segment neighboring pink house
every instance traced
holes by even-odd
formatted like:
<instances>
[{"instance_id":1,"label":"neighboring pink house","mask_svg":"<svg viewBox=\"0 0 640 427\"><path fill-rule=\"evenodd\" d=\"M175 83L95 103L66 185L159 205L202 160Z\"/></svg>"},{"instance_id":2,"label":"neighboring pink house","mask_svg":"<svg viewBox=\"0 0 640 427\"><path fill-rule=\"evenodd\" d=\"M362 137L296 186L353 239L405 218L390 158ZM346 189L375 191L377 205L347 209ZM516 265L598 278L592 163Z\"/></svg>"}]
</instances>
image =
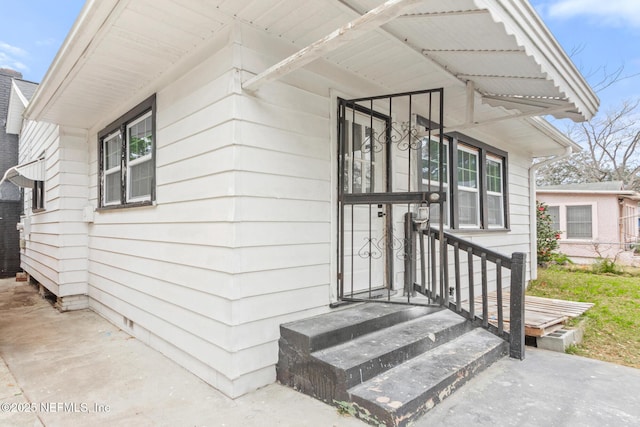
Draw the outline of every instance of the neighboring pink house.
<instances>
[{"instance_id":1,"label":"neighboring pink house","mask_svg":"<svg viewBox=\"0 0 640 427\"><path fill-rule=\"evenodd\" d=\"M639 242L638 204L640 193L632 190L625 190L621 181L590 183L539 187L536 192L537 200L548 205L550 214L554 220L554 228L561 231L560 251L576 263L589 263L598 258L610 258L624 264L640 264L640 257L634 257L634 245Z\"/></svg>"}]
</instances>

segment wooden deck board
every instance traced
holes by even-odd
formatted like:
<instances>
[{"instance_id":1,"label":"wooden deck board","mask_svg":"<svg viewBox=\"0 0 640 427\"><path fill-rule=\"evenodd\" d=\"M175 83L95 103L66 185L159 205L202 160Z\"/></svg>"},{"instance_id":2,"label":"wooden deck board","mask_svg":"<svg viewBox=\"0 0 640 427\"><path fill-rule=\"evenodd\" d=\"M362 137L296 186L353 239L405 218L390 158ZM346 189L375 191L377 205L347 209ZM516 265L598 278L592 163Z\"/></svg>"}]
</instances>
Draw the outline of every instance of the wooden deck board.
<instances>
[{"instance_id":1,"label":"wooden deck board","mask_svg":"<svg viewBox=\"0 0 640 427\"><path fill-rule=\"evenodd\" d=\"M595 304L590 303L578 302L529 296L525 296L525 334L529 336L542 337L562 327L565 321L570 318L579 316ZM497 326L497 297L495 291L487 295L489 323ZM503 308L504 330L509 332L509 323L510 315L509 306L510 296L508 292L503 291ZM474 299L475 312L481 316L482 312L482 297L480 296Z\"/></svg>"}]
</instances>

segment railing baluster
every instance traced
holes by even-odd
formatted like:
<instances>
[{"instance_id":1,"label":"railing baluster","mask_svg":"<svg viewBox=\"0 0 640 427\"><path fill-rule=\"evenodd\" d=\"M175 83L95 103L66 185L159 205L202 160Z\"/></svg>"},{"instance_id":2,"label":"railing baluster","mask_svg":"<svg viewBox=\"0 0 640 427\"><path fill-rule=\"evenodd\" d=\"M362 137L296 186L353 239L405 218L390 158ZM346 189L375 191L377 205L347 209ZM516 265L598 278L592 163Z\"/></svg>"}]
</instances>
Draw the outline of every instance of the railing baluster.
<instances>
[{"instance_id":1,"label":"railing baluster","mask_svg":"<svg viewBox=\"0 0 640 427\"><path fill-rule=\"evenodd\" d=\"M446 236L443 240L444 244L440 247L443 252L441 257L443 265L440 267L443 268L443 274L442 278L443 280L444 296L445 306L448 307L449 305L449 280L448 257L448 245L447 247L448 242Z\"/></svg>"},{"instance_id":2,"label":"railing baluster","mask_svg":"<svg viewBox=\"0 0 640 427\"><path fill-rule=\"evenodd\" d=\"M482 299L482 323L483 327L487 328L489 323L488 314L488 287L487 280L488 282L487 273L487 260L486 253L483 252L481 255L481 261Z\"/></svg>"},{"instance_id":3,"label":"railing baluster","mask_svg":"<svg viewBox=\"0 0 640 427\"><path fill-rule=\"evenodd\" d=\"M432 236L430 239L430 247L431 263L430 267L431 277L431 296L434 302L438 302L438 296L436 290L437 283L436 278L436 255L435 250L436 246L435 242L435 238Z\"/></svg>"},{"instance_id":4,"label":"railing baluster","mask_svg":"<svg viewBox=\"0 0 640 427\"><path fill-rule=\"evenodd\" d=\"M463 314L471 320L475 320L475 292L474 255L481 257L482 297L482 326L495 333L495 329L489 326L488 289L488 275L487 262L494 262L496 270L497 334L510 341L510 357L524 359L524 302L526 271L526 253L514 253L509 257L467 241L449 233L445 232L443 238L445 251L440 258L446 273L446 279L441 280L441 285L449 285L448 270L448 247L452 246L454 250L454 260L456 295L455 311ZM504 331L503 286L502 268L511 269L511 277L510 290L511 294L509 310L510 314L510 332L506 335ZM468 281L469 309L467 314L461 304L461 277L460 266L461 260L460 251L466 251L468 267ZM430 261L435 265L435 239L439 239L438 230L430 229L426 232L430 238L431 256ZM431 270L432 275L431 296L435 301L438 297L441 306L443 302L442 295L436 296L436 269L432 265ZM452 310L453 306L446 305Z\"/></svg>"},{"instance_id":5,"label":"railing baluster","mask_svg":"<svg viewBox=\"0 0 640 427\"><path fill-rule=\"evenodd\" d=\"M459 243L455 241L453 245L454 247L454 264L455 276L456 298L456 310L459 314L462 310L461 297L461 289L460 270L460 266Z\"/></svg>"},{"instance_id":6,"label":"railing baluster","mask_svg":"<svg viewBox=\"0 0 640 427\"><path fill-rule=\"evenodd\" d=\"M498 330L498 334L502 336L504 329L503 309L502 302L502 262L499 258L496 262L496 284L497 306Z\"/></svg>"},{"instance_id":7,"label":"railing baluster","mask_svg":"<svg viewBox=\"0 0 640 427\"><path fill-rule=\"evenodd\" d=\"M469 300L469 316L472 321L475 317L475 299L474 280L473 257L473 248L469 247L467 250L468 258L468 268Z\"/></svg>"},{"instance_id":8,"label":"railing baluster","mask_svg":"<svg viewBox=\"0 0 640 427\"><path fill-rule=\"evenodd\" d=\"M421 292L424 296L427 290L426 285L426 267L425 265L426 261L425 248L424 237L424 233L419 233L420 237L419 241L420 247L421 271ZM430 298L429 301L430 303Z\"/></svg>"}]
</instances>

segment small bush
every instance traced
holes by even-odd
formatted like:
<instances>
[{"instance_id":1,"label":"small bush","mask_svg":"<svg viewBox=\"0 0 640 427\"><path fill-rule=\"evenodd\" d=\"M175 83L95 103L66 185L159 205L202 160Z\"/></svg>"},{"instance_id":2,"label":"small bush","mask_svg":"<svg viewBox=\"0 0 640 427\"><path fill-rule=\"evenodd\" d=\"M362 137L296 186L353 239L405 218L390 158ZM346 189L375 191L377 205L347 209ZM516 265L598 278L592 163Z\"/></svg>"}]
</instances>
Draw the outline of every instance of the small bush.
<instances>
[{"instance_id":1,"label":"small bush","mask_svg":"<svg viewBox=\"0 0 640 427\"><path fill-rule=\"evenodd\" d=\"M622 274L622 269L616 264L615 260L608 258L599 258L592 264L591 268L592 272L599 274Z\"/></svg>"},{"instance_id":2,"label":"small bush","mask_svg":"<svg viewBox=\"0 0 640 427\"><path fill-rule=\"evenodd\" d=\"M574 264L572 260L565 254L561 253L557 252L559 253L552 253L550 261L554 264L566 266L567 265L572 265Z\"/></svg>"},{"instance_id":3,"label":"small bush","mask_svg":"<svg viewBox=\"0 0 640 427\"><path fill-rule=\"evenodd\" d=\"M556 250L557 250L559 246L558 242L561 232L552 228L552 219L548 211L548 206L544 203L540 202L536 202L537 236L537 254L538 264L545 265L551 261L553 256L557 254Z\"/></svg>"}]
</instances>

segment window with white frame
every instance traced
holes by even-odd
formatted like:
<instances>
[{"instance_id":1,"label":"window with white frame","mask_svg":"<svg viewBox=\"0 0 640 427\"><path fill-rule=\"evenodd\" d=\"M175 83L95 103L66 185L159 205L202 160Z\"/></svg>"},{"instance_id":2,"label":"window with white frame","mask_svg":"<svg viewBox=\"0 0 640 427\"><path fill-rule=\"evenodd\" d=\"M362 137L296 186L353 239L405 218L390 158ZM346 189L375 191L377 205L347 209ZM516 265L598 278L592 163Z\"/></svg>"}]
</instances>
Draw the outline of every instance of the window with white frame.
<instances>
[{"instance_id":1,"label":"window with white frame","mask_svg":"<svg viewBox=\"0 0 640 427\"><path fill-rule=\"evenodd\" d=\"M443 206L444 224L453 229L481 229L504 230L509 228L508 195L508 156L506 152L457 132L453 132L443 136L442 146L436 137L427 144L427 138L422 139L422 153L418 158L422 191L439 191L440 181L446 196L446 201ZM427 129L437 127L434 123L418 115L417 124ZM438 220L439 211L431 207L431 221ZM441 169L439 163L442 159Z\"/></svg>"},{"instance_id":2,"label":"window with white frame","mask_svg":"<svg viewBox=\"0 0 640 427\"><path fill-rule=\"evenodd\" d=\"M479 227L480 215L480 204L478 158L479 153L477 149L462 144L458 144L457 152L458 156L457 172L458 182L457 190L458 195L457 200L458 210L457 208L459 226L462 228L475 227Z\"/></svg>"},{"instance_id":3,"label":"window with white frame","mask_svg":"<svg viewBox=\"0 0 640 427\"><path fill-rule=\"evenodd\" d=\"M490 228L504 228L504 193L503 178L504 174L503 167L503 162L501 158L491 155L487 155L486 160L486 175L487 197L487 223Z\"/></svg>"},{"instance_id":4,"label":"window with white frame","mask_svg":"<svg viewBox=\"0 0 640 427\"><path fill-rule=\"evenodd\" d=\"M123 207L150 204L155 198L155 164L154 160L155 142L155 94L140 104L99 133L100 161L100 197L101 207Z\"/></svg>"},{"instance_id":5,"label":"window with white frame","mask_svg":"<svg viewBox=\"0 0 640 427\"><path fill-rule=\"evenodd\" d=\"M114 133L105 137L102 142L103 168L103 197L102 201L103 205L121 204L121 168L122 136L120 130Z\"/></svg>"},{"instance_id":6,"label":"window with white frame","mask_svg":"<svg viewBox=\"0 0 640 427\"><path fill-rule=\"evenodd\" d=\"M448 151L449 143L448 139L444 138L441 146L440 141L436 139L425 139L422 141L421 164L421 175L422 191L439 191L442 183L442 188L445 193L449 194L449 158ZM439 222L440 208L438 204L434 204L430 206L430 218L433 223ZM447 199L443 203L443 224L449 226L449 204ZM442 168L439 167L440 159L442 159Z\"/></svg>"},{"instance_id":7,"label":"window with white frame","mask_svg":"<svg viewBox=\"0 0 640 427\"><path fill-rule=\"evenodd\" d=\"M566 206L566 235L568 239L590 239L593 237L592 218L592 205L577 205L575 206Z\"/></svg>"},{"instance_id":8,"label":"window with white frame","mask_svg":"<svg viewBox=\"0 0 640 427\"><path fill-rule=\"evenodd\" d=\"M551 220L551 229L555 231L557 231L561 230L560 219L560 207L558 206L548 206L547 208L547 212Z\"/></svg>"}]
</instances>

